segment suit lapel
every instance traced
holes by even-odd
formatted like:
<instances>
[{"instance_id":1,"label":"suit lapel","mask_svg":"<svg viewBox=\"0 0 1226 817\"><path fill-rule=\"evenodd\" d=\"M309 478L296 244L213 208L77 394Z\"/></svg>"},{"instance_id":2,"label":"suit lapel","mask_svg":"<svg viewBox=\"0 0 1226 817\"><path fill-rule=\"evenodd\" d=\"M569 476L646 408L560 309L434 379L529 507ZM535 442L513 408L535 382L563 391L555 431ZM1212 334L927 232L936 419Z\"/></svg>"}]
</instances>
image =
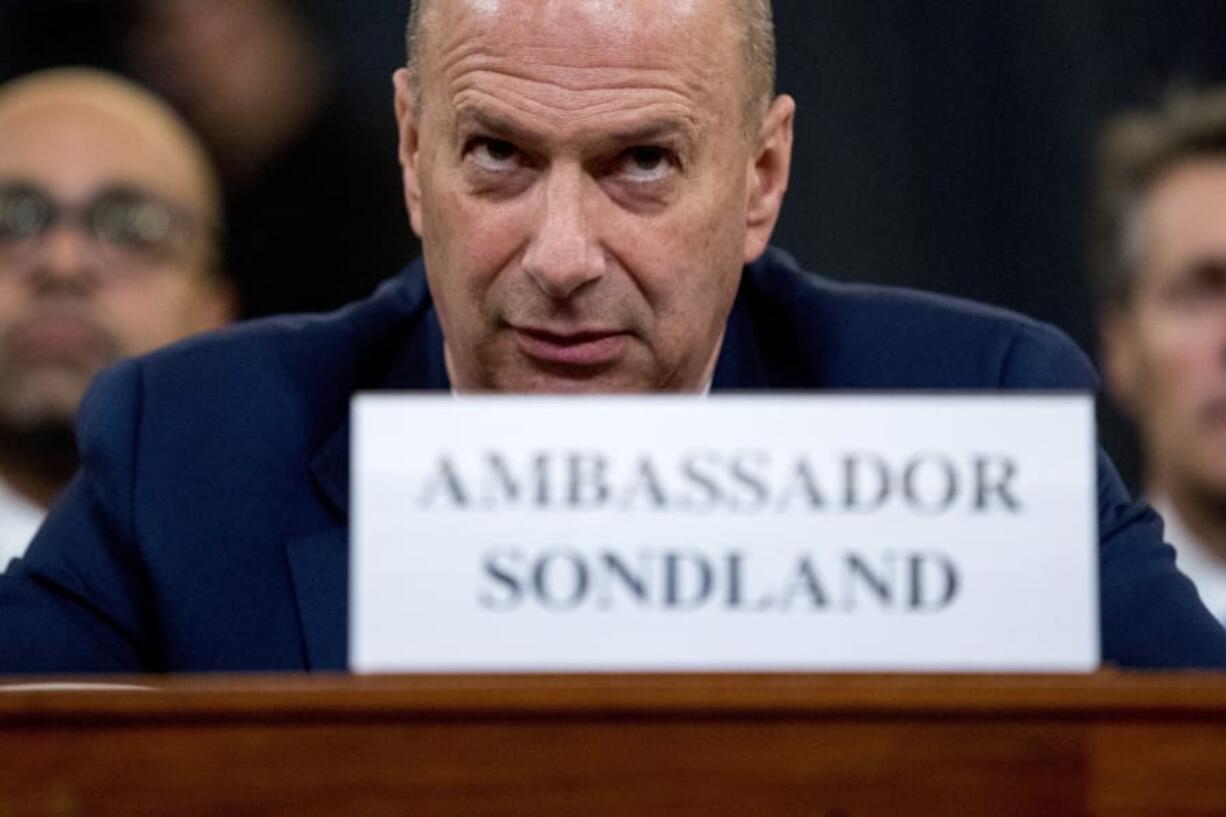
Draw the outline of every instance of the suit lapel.
<instances>
[{"instance_id":1,"label":"suit lapel","mask_svg":"<svg viewBox=\"0 0 1226 817\"><path fill-rule=\"evenodd\" d=\"M712 381L712 391L755 391L767 389L773 385L762 355L762 347L753 318L750 291L751 285L749 271L747 270L729 317L722 346Z\"/></svg>"},{"instance_id":2,"label":"suit lapel","mask_svg":"<svg viewBox=\"0 0 1226 817\"><path fill-rule=\"evenodd\" d=\"M371 384L360 386L354 391L436 392L450 390L444 362L441 330L433 307L424 310L388 364ZM350 416L348 412L316 452L310 464L311 477L341 521L348 520L350 493ZM357 366L366 362L358 359Z\"/></svg>"},{"instance_id":3,"label":"suit lapel","mask_svg":"<svg viewBox=\"0 0 1226 817\"><path fill-rule=\"evenodd\" d=\"M347 521L349 513L349 482L350 420L347 413L344 421L335 429L318 451L310 464L310 475L340 521Z\"/></svg>"},{"instance_id":4,"label":"suit lapel","mask_svg":"<svg viewBox=\"0 0 1226 817\"><path fill-rule=\"evenodd\" d=\"M336 526L287 541L286 548L310 670L345 670L348 665L348 634L350 471L350 419L347 411L344 418L323 442L310 462L309 475L336 521ZM400 318L392 328L402 340L370 385L358 385L355 391L369 390L412 391L446 391L449 387L443 360L441 331L434 311L427 303ZM360 345L355 351L355 372L369 366L370 346ZM373 337L373 347L386 339Z\"/></svg>"},{"instance_id":5,"label":"suit lapel","mask_svg":"<svg viewBox=\"0 0 1226 817\"><path fill-rule=\"evenodd\" d=\"M348 668L348 527L343 525L322 532L287 542L287 554L298 602L298 609L307 656L307 668L316 671L340 671Z\"/></svg>"}]
</instances>

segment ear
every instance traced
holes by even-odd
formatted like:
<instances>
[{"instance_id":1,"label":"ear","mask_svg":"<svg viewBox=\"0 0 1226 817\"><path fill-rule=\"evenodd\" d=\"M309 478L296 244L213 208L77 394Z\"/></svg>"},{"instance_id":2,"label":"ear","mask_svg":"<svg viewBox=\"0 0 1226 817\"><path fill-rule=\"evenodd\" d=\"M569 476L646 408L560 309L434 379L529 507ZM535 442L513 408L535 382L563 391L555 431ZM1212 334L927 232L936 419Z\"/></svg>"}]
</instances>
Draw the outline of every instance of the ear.
<instances>
[{"instance_id":1,"label":"ear","mask_svg":"<svg viewBox=\"0 0 1226 817\"><path fill-rule=\"evenodd\" d=\"M755 142L755 152L750 170L747 209L747 226L744 251L746 264L756 260L765 250L775 227L789 180L792 154L795 102L790 96L782 95L773 101L763 121Z\"/></svg>"},{"instance_id":2,"label":"ear","mask_svg":"<svg viewBox=\"0 0 1226 817\"><path fill-rule=\"evenodd\" d=\"M421 190L418 172L420 137L417 106L412 87L412 74L409 68L401 68L393 74L395 112L399 135L398 155L401 166L405 200L413 231L420 237L422 232L421 225Z\"/></svg>"},{"instance_id":3,"label":"ear","mask_svg":"<svg viewBox=\"0 0 1226 817\"><path fill-rule=\"evenodd\" d=\"M1127 307L1115 306L1107 309L1100 317L1100 333L1103 368L1108 390L1117 403L1136 419L1142 407L1139 401L1141 386L1141 360L1136 338L1135 315Z\"/></svg>"}]
</instances>

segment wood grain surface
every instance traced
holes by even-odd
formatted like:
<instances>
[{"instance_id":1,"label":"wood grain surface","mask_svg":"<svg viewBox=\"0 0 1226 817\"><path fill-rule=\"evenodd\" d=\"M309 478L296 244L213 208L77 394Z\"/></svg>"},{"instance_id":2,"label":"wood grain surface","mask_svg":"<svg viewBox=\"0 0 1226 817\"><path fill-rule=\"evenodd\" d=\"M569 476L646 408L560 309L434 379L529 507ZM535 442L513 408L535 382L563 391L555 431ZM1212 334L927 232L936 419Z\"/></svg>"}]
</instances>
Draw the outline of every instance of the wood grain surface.
<instances>
[{"instance_id":1,"label":"wood grain surface","mask_svg":"<svg viewBox=\"0 0 1226 817\"><path fill-rule=\"evenodd\" d=\"M0 815L379 815L811 815L815 817L870 817L904 815L1226 815L1226 676L1103 673L1093 676L506 676L129 678L103 680L142 689L67 689L0 687Z\"/></svg>"}]
</instances>

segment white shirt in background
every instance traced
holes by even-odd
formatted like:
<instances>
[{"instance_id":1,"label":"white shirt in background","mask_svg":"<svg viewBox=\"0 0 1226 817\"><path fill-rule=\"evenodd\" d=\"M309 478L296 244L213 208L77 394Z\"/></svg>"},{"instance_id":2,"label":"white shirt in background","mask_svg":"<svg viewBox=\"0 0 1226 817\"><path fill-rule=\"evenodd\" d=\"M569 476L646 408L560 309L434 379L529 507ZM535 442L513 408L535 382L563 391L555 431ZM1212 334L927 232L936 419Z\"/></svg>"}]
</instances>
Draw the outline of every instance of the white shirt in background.
<instances>
[{"instance_id":1,"label":"white shirt in background","mask_svg":"<svg viewBox=\"0 0 1226 817\"><path fill-rule=\"evenodd\" d=\"M1156 498L1151 503L1166 522L1164 539L1176 549L1178 567L1196 586L1203 603L1215 617L1226 626L1226 561L1193 535L1187 527L1171 503L1164 498Z\"/></svg>"},{"instance_id":2,"label":"white shirt in background","mask_svg":"<svg viewBox=\"0 0 1226 817\"><path fill-rule=\"evenodd\" d=\"M43 520L45 514L44 510L17 493L4 481L0 479L0 573L4 570L12 559L21 556Z\"/></svg>"}]
</instances>

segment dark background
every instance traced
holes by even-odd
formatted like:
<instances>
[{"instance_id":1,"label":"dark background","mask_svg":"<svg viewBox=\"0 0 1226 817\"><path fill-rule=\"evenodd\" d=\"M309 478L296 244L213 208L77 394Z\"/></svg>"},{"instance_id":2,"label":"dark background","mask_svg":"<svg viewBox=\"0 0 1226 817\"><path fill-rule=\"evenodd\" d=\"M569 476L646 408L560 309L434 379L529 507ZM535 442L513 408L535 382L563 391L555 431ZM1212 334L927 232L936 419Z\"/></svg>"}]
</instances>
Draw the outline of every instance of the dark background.
<instances>
[{"instance_id":1,"label":"dark background","mask_svg":"<svg viewBox=\"0 0 1226 817\"><path fill-rule=\"evenodd\" d=\"M791 192L776 239L809 268L831 277L921 287L1004 305L1059 325L1092 354L1096 351L1092 303L1086 282L1083 240L1092 143L1103 118L1128 106L1151 102L1175 85L1226 80L1226 2L1212 0L776 0L781 89L798 99L797 145ZM395 175L390 73L403 59L402 31L409 4L403 0L302 0L333 52L336 80L355 124L385 149L386 172ZM109 33L119 25L110 3L99 0L0 0L0 77L59 62L115 63ZM1135 457L1118 420L1108 413L1103 422L1108 444L1128 474L1135 474Z\"/></svg>"}]
</instances>

